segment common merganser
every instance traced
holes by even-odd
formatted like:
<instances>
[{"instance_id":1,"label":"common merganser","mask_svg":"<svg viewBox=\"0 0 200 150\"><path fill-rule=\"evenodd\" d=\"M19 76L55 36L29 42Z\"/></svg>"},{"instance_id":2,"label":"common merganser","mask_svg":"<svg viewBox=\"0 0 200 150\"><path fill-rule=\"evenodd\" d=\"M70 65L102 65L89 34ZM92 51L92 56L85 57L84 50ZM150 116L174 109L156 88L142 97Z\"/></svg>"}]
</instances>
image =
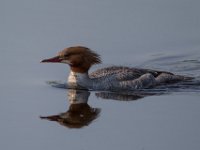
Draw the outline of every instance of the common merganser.
<instances>
[{"instance_id":1,"label":"common merganser","mask_svg":"<svg viewBox=\"0 0 200 150\"><path fill-rule=\"evenodd\" d=\"M41 62L62 63L68 64L71 70L69 75L67 84L71 88L77 89L82 88L92 90L133 90L153 87L159 85L173 83L180 81L186 80L191 78L173 74L169 72L161 71L146 69L141 69L129 67L117 66L113 66L99 69L89 74L88 75L88 71L92 65L101 63L100 55L86 47L80 46L77 46L66 48L58 53L58 55L52 58L42 60Z\"/></svg>"}]
</instances>

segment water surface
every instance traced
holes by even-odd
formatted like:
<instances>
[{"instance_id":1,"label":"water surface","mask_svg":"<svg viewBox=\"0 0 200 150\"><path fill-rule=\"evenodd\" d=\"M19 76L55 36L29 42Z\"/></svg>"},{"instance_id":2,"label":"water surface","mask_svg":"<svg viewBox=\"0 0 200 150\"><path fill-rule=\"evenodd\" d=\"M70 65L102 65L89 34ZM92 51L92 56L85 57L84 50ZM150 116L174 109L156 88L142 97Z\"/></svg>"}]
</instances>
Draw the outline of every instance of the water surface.
<instances>
[{"instance_id":1,"label":"water surface","mask_svg":"<svg viewBox=\"0 0 200 150\"><path fill-rule=\"evenodd\" d=\"M199 97L200 59L200 13L199 8L200 2L195 0L178 0L158 1L154 0L100 1L83 0L53 1L46 0L42 1L17 0L0 1L1 20L0 53L0 83L0 116L1 120L0 131L0 148L5 150L16 149L28 150L43 149L72 149L76 150L97 149L113 149L118 150L127 149L170 150L168 149L186 150L191 149L200 150L200 113L199 109L200 105ZM94 66L91 70L105 66L113 65L122 65L170 71L179 74L195 77L193 84L175 85L141 93L124 93L120 94L92 91L88 94L87 105L76 106L86 110L81 116L87 116L84 125L75 128L67 126L55 121L41 120L40 116L50 116L68 112L71 106L69 100L69 90L51 87L45 81L65 81L70 68L62 64L40 64L41 59L53 56L62 48L75 45L87 46L101 54L104 64L100 66ZM92 110L97 112L91 114Z\"/></svg>"}]
</instances>

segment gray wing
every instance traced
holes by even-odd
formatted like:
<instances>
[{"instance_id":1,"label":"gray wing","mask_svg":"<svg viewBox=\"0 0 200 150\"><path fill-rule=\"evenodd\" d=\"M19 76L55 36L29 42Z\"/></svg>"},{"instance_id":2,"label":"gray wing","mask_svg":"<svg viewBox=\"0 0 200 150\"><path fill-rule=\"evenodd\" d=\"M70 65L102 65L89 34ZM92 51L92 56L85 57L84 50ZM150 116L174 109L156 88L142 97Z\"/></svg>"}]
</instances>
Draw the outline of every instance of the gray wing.
<instances>
[{"instance_id":1,"label":"gray wing","mask_svg":"<svg viewBox=\"0 0 200 150\"><path fill-rule=\"evenodd\" d=\"M147 73L150 73L155 77L159 76L161 73L165 73L173 75L171 74L173 73L167 72L154 70L146 69L142 69L127 67L115 66L111 66L113 67L108 67L96 70L88 75L92 78L99 78L109 76L111 75L116 77L116 79L121 80L133 80L138 78L143 75Z\"/></svg>"}]
</instances>

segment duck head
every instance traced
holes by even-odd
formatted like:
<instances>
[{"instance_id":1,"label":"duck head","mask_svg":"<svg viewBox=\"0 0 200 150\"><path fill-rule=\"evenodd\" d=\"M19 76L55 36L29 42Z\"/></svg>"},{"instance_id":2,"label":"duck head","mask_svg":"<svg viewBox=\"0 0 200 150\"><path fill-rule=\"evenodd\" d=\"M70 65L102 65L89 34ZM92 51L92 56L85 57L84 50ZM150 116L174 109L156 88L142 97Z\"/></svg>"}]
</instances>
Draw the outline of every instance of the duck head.
<instances>
[{"instance_id":1,"label":"duck head","mask_svg":"<svg viewBox=\"0 0 200 150\"><path fill-rule=\"evenodd\" d=\"M100 55L99 55L93 51L86 47L78 46L74 46L76 47L72 47L66 48L58 53L57 56L47 59L42 60L41 62L44 63L61 63L68 64L73 72L83 73L87 72L92 65L101 63L101 60Z\"/></svg>"}]
</instances>

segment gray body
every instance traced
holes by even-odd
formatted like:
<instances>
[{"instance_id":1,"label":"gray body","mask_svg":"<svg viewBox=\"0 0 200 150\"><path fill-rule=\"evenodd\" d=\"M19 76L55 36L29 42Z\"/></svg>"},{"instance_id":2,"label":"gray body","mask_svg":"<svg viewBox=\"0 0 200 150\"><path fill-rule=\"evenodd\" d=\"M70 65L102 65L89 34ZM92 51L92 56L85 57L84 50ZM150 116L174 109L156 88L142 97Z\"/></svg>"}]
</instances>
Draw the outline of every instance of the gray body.
<instances>
[{"instance_id":1,"label":"gray body","mask_svg":"<svg viewBox=\"0 0 200 150\"><path fill-rule=\"evenodd\" d=\"M69 87L74 88L81 88L93 90L134 90L153 87L159 85L173 83L186 79L186 77L175 75L169 72L160 71L145 69L131 68L127 67L113 66L114 67L110 67L99 69L95 71L90 74L86 73L78 73L71 71L69 76L68 79L68 83Z\"/></svg>"}]
</instances>

